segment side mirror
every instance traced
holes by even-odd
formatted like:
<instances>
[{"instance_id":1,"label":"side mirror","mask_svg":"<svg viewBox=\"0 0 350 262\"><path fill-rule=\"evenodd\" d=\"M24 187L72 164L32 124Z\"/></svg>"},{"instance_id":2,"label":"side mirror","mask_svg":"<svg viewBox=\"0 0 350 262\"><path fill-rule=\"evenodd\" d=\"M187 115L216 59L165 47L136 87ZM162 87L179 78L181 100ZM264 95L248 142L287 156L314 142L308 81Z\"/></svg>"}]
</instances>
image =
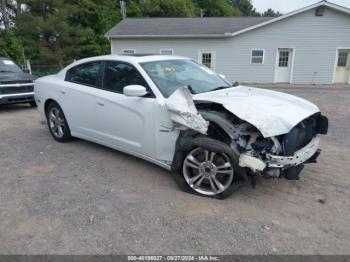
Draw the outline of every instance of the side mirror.
<instances>
[{"instance_id":1,"label":"side mirror","mask_svg":"<svg viewBox=\"0 0 350 262\"><path fill-rule=\"evenodd\" d=\"M148 93L145 87L140 85L129 85L124 87L123 92L125 96L134 97L141 97L147 95Z\"/></svg>"}]
</instances>

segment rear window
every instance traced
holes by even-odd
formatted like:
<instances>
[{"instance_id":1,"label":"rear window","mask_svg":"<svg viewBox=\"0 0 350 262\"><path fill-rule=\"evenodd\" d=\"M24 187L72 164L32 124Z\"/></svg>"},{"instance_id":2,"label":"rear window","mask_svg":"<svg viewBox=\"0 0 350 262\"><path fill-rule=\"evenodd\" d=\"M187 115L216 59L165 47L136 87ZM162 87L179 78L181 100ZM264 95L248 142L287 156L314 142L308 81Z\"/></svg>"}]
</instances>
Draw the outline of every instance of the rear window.
<instances>
[{"instance_id":1,"label":"rear window","mask_svg":"<svg viewBox=\"0 0 350 262\"><path fill-rule=\"evenodd\" d=\"M71 82L83 85L94 87L97 85L98 76L99 76L100 65L101 63L97 61L98 62L91 62L82 64L74 67L68 70L65 80Z\"/></svg>"}]
</instances>

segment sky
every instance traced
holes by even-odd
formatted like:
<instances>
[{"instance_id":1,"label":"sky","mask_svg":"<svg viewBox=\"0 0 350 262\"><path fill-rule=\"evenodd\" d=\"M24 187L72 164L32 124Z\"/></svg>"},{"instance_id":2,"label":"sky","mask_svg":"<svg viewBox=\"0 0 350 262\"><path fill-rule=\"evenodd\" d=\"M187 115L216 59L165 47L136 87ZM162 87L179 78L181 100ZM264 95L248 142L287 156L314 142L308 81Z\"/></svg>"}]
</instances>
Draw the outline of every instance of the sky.
<instances>
[{"instance_id":1,"label":"sky","mask_svg":"<svg viewBox=\"0 0 350 262\"><path fill-rule=\"evenodd\" d=\"M315 3L320 2L320 0L252 0L252 2L255 8L260 12L267 10L269 8L271 8L282 13L287 13L306 6L311 5ZM350 8L350 0L327 0L330 2Z\"/></svg>"}]
</instances>

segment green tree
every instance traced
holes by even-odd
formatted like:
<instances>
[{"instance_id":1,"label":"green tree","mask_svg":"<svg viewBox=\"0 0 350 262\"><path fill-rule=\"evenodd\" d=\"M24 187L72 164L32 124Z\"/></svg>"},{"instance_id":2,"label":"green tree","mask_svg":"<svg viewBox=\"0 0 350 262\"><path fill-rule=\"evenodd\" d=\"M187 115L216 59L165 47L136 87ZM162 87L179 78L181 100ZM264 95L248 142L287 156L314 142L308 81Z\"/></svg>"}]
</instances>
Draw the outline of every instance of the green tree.
<instances>
[{"instance_id":1,"label":"green tree","mask_svg":"<svg viewBox=\"0 0 350 262\"><path fill-rule=\"evenodd\" d=\"M22 39L26 52L35 64L57 64L64 65L79 57L82 49L86 48L86 41L94 37L94 32L89 28L85 28L79 25L72 24L71 21L77 11L77 6L72 1L64 0L25 0L26 9L19 18L20 25L17 29Z\"/></svg>"},{"instance_id":2,"label":"green tree","mask_svg":"<svg viewBox=\"0 0 350 262\"><path fill-rule=\"evenodd\" d=\"M76 50L75 57L77 59L82 57L93 56L103 54L108 54L110 50L109 42L104 35L109 29L119 22L122 18L119 9L120 11L119 1L115 0L76 0L72 1L76 7L69 22L71 26L83 28L91 33L85 38L81 39L79 48Z\"/></svg>"},{"instance_id":3,"label":"green tree","mask_svg":"<svg viewBox=\"0 0 350 262\"><path fill-rule=\"evenodd\" d=\"M265 11L262 15L262 16L269 17L277 17L282 15L283 14L278 11L274 11L273 9L269 8L269 9Z\"/></svg>"},{"instance_id":4,"label":"green tree","mask_svg":"<svg viewBox=\"0 0 350 262\"><path fill-rule=\"evenodd\" d=\"M191 17L195 16L195 7L192 1L188 0L145 0L141 3L143 11L142 14L147 17Z\"/></svg>"},{"instance_id":5,"label":"green tree","mask_svg":"<svg viewBox=\"0 0 350 262\"><path fill-rule=\"evenodd\" d=\"M253 5L252 6L251 0L228 0L228 1L232 6L236 7L241 11L242 15L247 16L260 16L262 15L258 12L256 10Z\"/></svg>"},{"instance_id":6,"label":"green tree","mask_svg":"<svg viewBox=\"0 0 350 262\"><path fill-rule=\"evenodd\" d=\"M2 30L1 32L0 30L0 40L1 38L0 45L0 57L7 57L12 59L17 62L17 63L22 64L24 63L23 58L23 47L21 42L19 38L15 35L13 31Z\"/></svg>"},{"instance_id":7,"label":"green tree","mask_svg":"<svg viewBox=\"0 0 350 262\"><path fill-rule=\"evenodd\" d=\"M225 0L194 0L195 5L204 12L203 16L210 17L233 16L238 16L241 14L240 13L239 9L231 5Z\"/></svg>"},{"instance_id":8,"label":"green tree","mask_svg":"<svg viewBox=\"0 0 350 262\"><path fill-rule=\"evenodd\" d=\"M21 61L24 47L26 57L30 59L32 64L55 65L65 65L73 60L91 56L110 53L110 45L104 34L122 19L120 11L120 0L0 0L0 51L3 56L9 56L17 61ZM126 0L127 17L192 17L199 16L202 8L204 16L231 16L246 15L255 16L260 15L255 9L250 0ZM262 15L269 16L277 16L282 14L269 9Z\"/></svg>"},{"instance_id":9,"label":"green tree","mask_svg":"<svg viewBox=\"0 0 350 262\"><path fill-rule=\"evenodd\" d=\"M143 10L144 6L144 1L140 0L129 0L126 2L127 16L130 17L139 17L143 16L144 12Z\"/></svg>"}]
</instances>

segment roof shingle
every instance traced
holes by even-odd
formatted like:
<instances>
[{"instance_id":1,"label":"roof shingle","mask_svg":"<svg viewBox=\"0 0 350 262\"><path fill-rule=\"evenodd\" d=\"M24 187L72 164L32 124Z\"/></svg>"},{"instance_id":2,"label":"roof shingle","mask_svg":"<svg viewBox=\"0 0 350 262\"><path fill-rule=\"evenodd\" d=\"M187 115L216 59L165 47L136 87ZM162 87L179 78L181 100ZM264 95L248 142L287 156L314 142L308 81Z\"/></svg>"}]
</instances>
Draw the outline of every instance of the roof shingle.
<instances>
[{"instance_id":1,"label":"roof shingle","mask_svg":"<svg viewBox=\"0 0 350 262\"><path fill-rule=\"evenodd\" d=\"M105 36L181 36L212 35L224 35L229 33L233 33L264 22L273 19L272 17L207 17L203 18L129 18L125 19L108 31Z\"/></svg>"}]
</instances>

